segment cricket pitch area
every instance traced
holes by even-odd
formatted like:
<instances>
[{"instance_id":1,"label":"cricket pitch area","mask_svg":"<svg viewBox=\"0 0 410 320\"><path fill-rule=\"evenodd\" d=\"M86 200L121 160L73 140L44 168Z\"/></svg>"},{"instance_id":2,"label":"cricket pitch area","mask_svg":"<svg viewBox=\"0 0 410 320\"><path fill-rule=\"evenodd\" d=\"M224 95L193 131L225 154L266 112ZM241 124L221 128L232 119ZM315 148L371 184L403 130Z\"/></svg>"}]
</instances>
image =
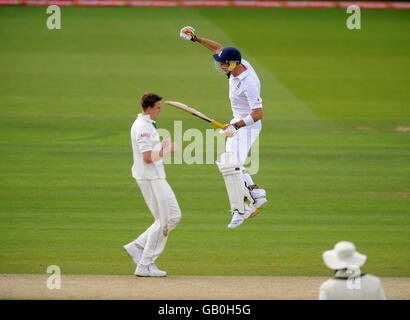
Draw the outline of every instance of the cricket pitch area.
<instances>
[{"instance_id":1,"label":"cricket pitch area","mask_svg":"<svg viewBox=\"0 0 410 320\"><path fill-rule=\"evenodd\" d=\"M159 300L317 300L320 284L329 279L325 277L295 277L241 276L169 276L165 278L142 278L129 275L62 275L61 289L49 290L46 285L48 275L10 274L1 274L0 279L0 299L88 299L97 300L101 299L108 300L114 299ZM388 299L401 300L410 298L410 278L381 278L382 285Z\"/></svg>"}]
</instances>

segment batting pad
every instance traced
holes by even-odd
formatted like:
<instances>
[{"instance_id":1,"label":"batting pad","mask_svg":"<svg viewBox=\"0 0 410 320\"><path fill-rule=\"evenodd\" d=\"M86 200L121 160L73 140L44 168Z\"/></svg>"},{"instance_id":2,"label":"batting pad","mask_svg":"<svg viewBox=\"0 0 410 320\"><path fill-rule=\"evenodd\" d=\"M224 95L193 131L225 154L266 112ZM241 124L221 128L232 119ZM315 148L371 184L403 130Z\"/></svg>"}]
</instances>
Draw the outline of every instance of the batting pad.
<instances>
[{"instance_id":1,"label":"batting pad","mask_svg":"<svg viewBox=\"0 0 410 320\"><path fill-rule=\"evenodd\" d=\"M241 167L234 153L227 152L222 154L221 153L220 161L215 161L224 179L230 203L232 214L236 210L238 210L240 214L245 214L244 201L245 196L251 199L249 192L245 185L241 170Z\"/></svg>"}]
</instances>

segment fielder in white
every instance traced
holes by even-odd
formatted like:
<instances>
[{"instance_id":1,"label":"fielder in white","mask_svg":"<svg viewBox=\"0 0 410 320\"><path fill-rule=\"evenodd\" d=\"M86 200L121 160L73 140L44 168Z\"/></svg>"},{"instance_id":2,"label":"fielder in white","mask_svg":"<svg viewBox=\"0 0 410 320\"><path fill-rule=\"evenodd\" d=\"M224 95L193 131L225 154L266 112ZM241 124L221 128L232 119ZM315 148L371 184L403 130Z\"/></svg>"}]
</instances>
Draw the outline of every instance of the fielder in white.
<instances>
[{"instance_id":1,"label":"fielder in white","mask_svg":"<svg viewBox=\"0 0 410 320\"><path fill-rule=\"evenodd\" d=\"M156 128L156 121L161 111L161 97L153 93L145 93L141 99L142 113L140 113L131 128L131 139L134 163L132 167L132 174L140 188L143 196L147 205L155 219L154 223L143 233L136 239L123 247L137 266L135 272L136 276L158 277L166 276L166 272L158 269L155 264L155 261L164 250L168 237L170 231L173 230L181 219L181 212L177 201L173 191L167 182L162 159L168 154L177 150L177 145L166 136L161 143Z\"/></svg>"},{"instance_id":2,"label":"fielder in white","mask_svg":"<svg viewBox=\"0 0 410 320\"><path fill-rule=\"evenodd\" d=\"M334 277L328 280L321 285L319 293L319 300L387 300L379 279L373 275L361 273L360 267L364 265L367 257L357 252L353 243L345 241L341 241L336 244L333 250L329 250L323 253L323 259L326 266L335 271Z\"/></svg>"},{"instance_id":3,"label":"fielder in white","mask_svg":"<svg viewBox=\"0 0 410 320\"><path fill-rule=\"evenodd\" d=\"M240 51L233 47L224 47L215 41L198 37L192 27L187 26L181 29L180 35L182 39L200 43L214 53L215 66L229 78L229 96L234 117L221 133L227 137L225 153L221 155L221 159L217 163L218 167L224 178L231 206L232 218L228 228L235 228L242 224L245 219L254 217L267 205L266 192L254 183L251 176L245 169L244 165L252 145L258 137L262 127L261 120L263 116L262 98L260 96L260 81L254 69L246 60L242 59ZM250 201L250 206L243 199Z\"/></svg>"}]
</instances>

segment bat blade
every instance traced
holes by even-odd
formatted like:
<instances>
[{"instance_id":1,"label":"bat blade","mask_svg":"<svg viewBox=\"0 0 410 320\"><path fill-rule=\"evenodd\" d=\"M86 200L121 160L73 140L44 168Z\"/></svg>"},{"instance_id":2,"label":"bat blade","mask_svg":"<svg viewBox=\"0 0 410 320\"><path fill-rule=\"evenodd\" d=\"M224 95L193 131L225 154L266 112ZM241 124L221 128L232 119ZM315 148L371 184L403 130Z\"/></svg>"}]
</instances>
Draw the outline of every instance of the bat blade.
<instances>
[{"instance_id":1,"label":"bat blade","mask_svg":"<svg viewBox=\"0 0 410 320\"><path fill-rule=\"evenodd\" d=\"M223 129L226 127L225 126L217 121L212 119L195 109L184 104L180 102L174 101L165 101L164 103L182 110L200 118L206 121L219 128Z\"/></svg>"}]
</instances>

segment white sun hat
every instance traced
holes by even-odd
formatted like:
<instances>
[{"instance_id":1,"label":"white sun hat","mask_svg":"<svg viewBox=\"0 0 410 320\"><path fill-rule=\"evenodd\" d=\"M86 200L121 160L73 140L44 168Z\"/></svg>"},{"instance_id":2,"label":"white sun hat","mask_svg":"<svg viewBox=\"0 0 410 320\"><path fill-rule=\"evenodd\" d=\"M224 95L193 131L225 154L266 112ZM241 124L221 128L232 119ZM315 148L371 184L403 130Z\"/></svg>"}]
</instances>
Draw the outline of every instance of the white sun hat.
<instances>
[{"instance_id":1,"label":"white sun hat","mask_svg":"<svg viewBox=\"0 0 410 320\"><path fill-rule=\"evenodd\" d=\"M324 262L329 269L337 270L349 268L354 267L361 267L365 262L367 258L366 255L361 254L356 251L355 245L352 242L342 241L337 243L336 244L333 250L328 250L323 253L323 258Z\"/></svg>"}]
</instances>

